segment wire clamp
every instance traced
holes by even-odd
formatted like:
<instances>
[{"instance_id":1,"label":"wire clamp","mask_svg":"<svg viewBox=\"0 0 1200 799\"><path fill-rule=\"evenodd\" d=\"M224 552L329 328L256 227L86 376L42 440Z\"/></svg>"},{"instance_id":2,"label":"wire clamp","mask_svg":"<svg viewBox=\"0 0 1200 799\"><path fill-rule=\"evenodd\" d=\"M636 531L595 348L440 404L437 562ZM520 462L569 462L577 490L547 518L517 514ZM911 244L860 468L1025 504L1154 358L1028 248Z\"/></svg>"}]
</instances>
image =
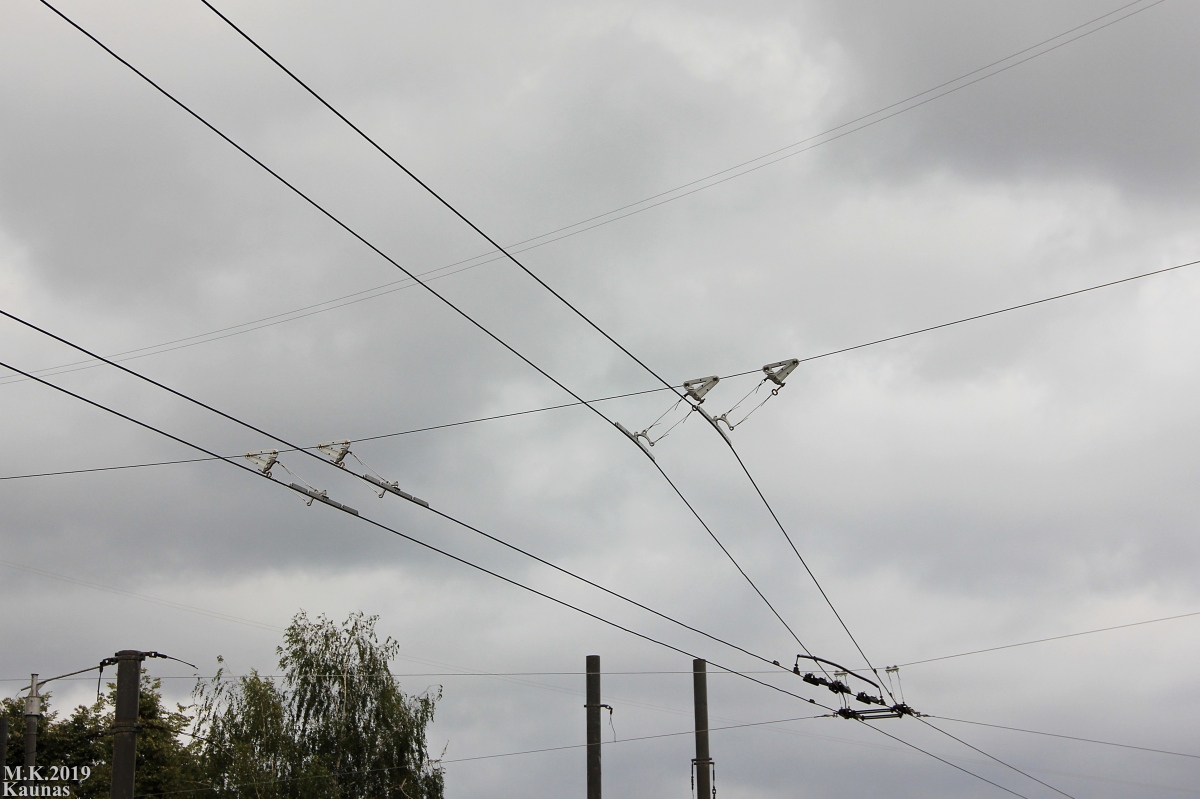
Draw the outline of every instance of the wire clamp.
<instances>
[{"instance_id":1,"label":"wire clamp","mask_svg":"<svg viewBox=\"0 0 1200 799\"><path fill-rule=\"evenodd\" d=\"M688 380L682 384L687 396L691 398L696 404L702 403L706 394L714 388L718 383L720 379L718 376L711 376Z\"/></svg>"},{"instance_id":2,"label":"wire clamp","mask_svg":"<svg viewBox=\"0 0 1200 799\"><path fill-rule=\"evenodd\" d=\"M382 489L378 495L382 499L386 493L391 493L409 501L413 502L427 508L430 506L428 502L408 493L398 487L398 482L392 481L386 481L369 474L362 474L362 478Z\"/></svg>"},{"instance_id":3,"label":"wire clamp","mask_svg":"<svg viewBox=\"0 0 1200 799\"><path fill-rule=\"evenodd\" d=\"M768 379L775 383L777 387L782 388L786 379L799 364L799 360L793 358L765 365L762 368ZM777 389L772 393L777 393Z\"/></svg>"},{"instance_id":4,"label":"wire clamp","mask_svg":"<svg viewBox=\"0 0 1200 799\"><path fill-rule=\"evenodd\" d=\"M317 448L321 453L325 454L334 465L345 468L344 459L350 451L350 443L347 439L340 441L329 442L317 444Z\"/></svg>"},{"instance_id":5,"label":"wire clamp","mask_svg":"<svg viewBox=\"0 0 1200 799\"><path fill-rule=\"evenodd\" d=\"M328 496L327 491L304 486L293 482L289 484L289 487L296 491L309 497L308 501L304 504L311 506L314 500L318 501L356 516L360 513L355 509L331 499Z\"/></svg>"},{"instance_id":6,"label":"wire clamp","mask_svg":"<svg viewBox=\"0 0 1200 799\"><path fill-rule=\"evenodd\" d=\"M643 453L653 461L655 460L654 456L647 445L640 440L639 436L645 436L645 431L637 434L632 433L619 422L613 422L614 425L627 437L636 444ZM647 436L647 441L649 440Z\"/></svg>"},{"instance_id":7,"label":"wire clamp","mask_svg":"<svg viewBox=\"0 0 1200 799\"><path fill-rule=\"evenodd\" d=\"M272 477L271 471L278 461L278 450L264 450L262 451L248 452L243 456L248 460L252 462L260 473L267 477Z\"/></svg>"},{"instance_id":8,"label":"wire clamp","mask_svg":"<svg viewBox=\"0 0 1200 799\"><path fill-rule=\"evenodd\" d=\"M718 424L718 419L714 419L707 411L698 405L692 405L693 409L701 414L722 436L731 447L732 442L729 436ZM730 424L725 420L726 426ZM732 430L732 426L729 428Z\"/></svg>"}]
</instances>

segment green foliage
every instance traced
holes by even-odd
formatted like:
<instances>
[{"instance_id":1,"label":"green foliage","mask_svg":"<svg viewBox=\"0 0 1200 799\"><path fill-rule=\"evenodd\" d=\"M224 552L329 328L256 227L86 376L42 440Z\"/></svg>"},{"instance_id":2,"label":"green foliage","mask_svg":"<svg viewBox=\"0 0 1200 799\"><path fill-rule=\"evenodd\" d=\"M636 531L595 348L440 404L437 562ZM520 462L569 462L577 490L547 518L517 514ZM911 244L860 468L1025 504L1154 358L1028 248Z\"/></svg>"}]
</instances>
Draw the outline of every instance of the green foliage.
<instances>
[{"instance_id":1,"label":"green foliage","mask_svg":"<svg viewBox=\"0 0 1200 799\"><path fill-rule=\"evenodd\" d=\"M311 797L370 797L374 799L442 799L443 791L442 768L427 755L425 732L441 694L406 697L389 671L399 644L389 638L380 643L374 629L377 618L354 614L340 626L323 616L311 620L302 612L294 618L277 650L283 685L256 674L229 680L222 672L196 690L196 730L202 770L213 777L213 796L264 799L307 799Z\"/></svg>"},{"instance_id":2,"label":"green foliage","mask_svg":"<svg viewBox=\"0 0 1200 799\"><path fill-rule=\"evenodd\" d=\"M256 673L232 679L221 669L212 681L196 685L193 706L169 710L163 706L160 681L143 679L139 707L135 796L165 795L173 799L444 799L443 773L440 764L428 756L425 735L441 693L405 696L389 670L399 644L389 637L380 643L374 629L377 618L355 614L339 626L322 615L312 621L301 611L292 621L277 652L283 677L279 684ZM92 776L71 792L81 799L99 799L110 796L115 688L111 683L105 696L90 706L79 705L65 719L49 709L50 694L44 694L44 716L39 720L37 763L92 767ZM22 765L24 724L21 700L3 699L0 710L9 720L8 766Z\"/></svg>"},{"instance_id":3,"label":"green foliage","mask_svg":"<svg viewBox=\"0 0 1200 799\"><path fill-rule=\"evenodd\" d=\"M49 709L51 694L43 694L43 715L38 721L37 763L45 765L91 766L92 776L73 789L73 795L85 799L110 796L113 709L115 704L115 687L110 683L107 694L90 706L78 705L67 718L60 720L58 713ZM172 792L196 788L198 776L196 752L181 742L179 737L191 721L181 708L171 712L163 706L160 681L156 679L142 684L139 705L139 721L141 728L138 739L135 785L135 794ZM25 723L22 700L4 699L3 711L9 720L8 767L23 764Z\"/></svg>"}]
</instances>

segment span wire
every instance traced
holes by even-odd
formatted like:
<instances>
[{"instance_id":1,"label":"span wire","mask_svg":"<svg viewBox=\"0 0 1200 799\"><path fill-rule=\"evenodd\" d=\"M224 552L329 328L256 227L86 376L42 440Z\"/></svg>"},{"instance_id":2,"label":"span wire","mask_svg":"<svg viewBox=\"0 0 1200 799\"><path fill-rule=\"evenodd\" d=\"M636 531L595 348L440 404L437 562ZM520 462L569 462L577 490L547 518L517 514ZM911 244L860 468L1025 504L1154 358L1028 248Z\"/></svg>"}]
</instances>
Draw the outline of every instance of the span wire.
<instances>
[{"instance_id":1,"label":"span wire","mask_svg":"<svg viewBox=\"0 0 1200 799\"><path fill-rule=\"evenodd\" d=\"M958 723L991 728L1074 741L1144 752L1193 759L1200 759L1200 755L1126 744L1100 740L1013 727L966 720L942 716L931 715L927 717Z\"/></svg>"},{"instance_id":2,"label":"span wire","mask_svg":"<svg viewBox=\"0 0 1200 799\"><path fill-rule=\"evenodd\" d=\"M799 359L800 364L850 352L854 350L894 341L936 330L962 324L1008 312L1074 296L1128 282L1141 280L1145 277L1151 277L1195 265L1200 263L1200 259L1189 262L1154 270L1108 282L1099 284L1044 298L983 313L939 324L893 336L850 346L815 355L809 355ZM482 422L540 413L547 410L556 410L564 408L575 408L585 403L579 402L566 402L537 408L531 408L527 410L515 410L510 413L476 417L476 419L469 419L424 427L417 427L392 433L381 433L377 435L366 435L366 437L349 439L351 443L360 443L360 441L371 441L416 433L420 433ZM185 458L178 461L159 461L148 463L134 463L109 467L98 467L90 469L70 469L62 471L41 471L41 473L0 476L0 480L22 480L26 477L50 477L69 474L85 474L91 471L111 471L117 469L137 469L162 465L172 465L180 463L198 463L211 460L213 458ZM657 385L655 389L647 389L587 400L591 403L607 402L612 400L644 395L667 390ZM761 370L751 370L720 376L721 380L748 376L748 374L757 374ZM991 651L989 648L956 655L946 655L946 657L959 657L976 654L980 651ZM931 662L925 659L908 663L900 663L901 666L915 666L919 663ZM1040 643L1040 640L1017 644L1008 644L1014 647L1023 647L1029 643ZM31 370L36 374L43 374L47 370ZM1076 632L1071 635L1087 635L1087 632ZM1139 621L1135 624L1150 624L1150 621ZM1055 638L1044 638L1043 641L1055 641ZM107 358L118 361L112 354ZM104 361L97 361L97 366L103 365ZM1089 632L1103 632L1103 630L1093 630ZM942 660L941 656L930 660ZM92 362L88 360L79 363ZM1167 619L1152 619L1157 621Z\"/></svg>"},{"instance_id":3,"label":"span wire","mask_svg":"<svg viewBox=\"0 0 1200 799\"><path fill-rule=\"evenodd\" d=\"M991 785L1009 794L1016 796L1020 799L1028 799L1030 798L954 763L885 731L878 727L859 720L859 722L878 733L884 736L953 768Z\"/></svg>"},{"instance_id":4,"label":"span wire","mask_svg":"<svg viewBox=\"0 0 1200 799\"><path fill-rule=\"evenodd\" d=\"M1023 642L991 647L900 664L899 667L905 667L964 657L979 654L986 653L1083 636L1186 618L1200 616L1200 611L1196 611L1165 617L1128 623L1027 641Z\"/></svg>"},{"instance_id":5,"label":"span wire","mask_svg":"<svg viewBox=\"0 0 1200 799\"><path fill-rule=\"evenodd\" d=\"M306 777L285 778L244 783L223 787L229 789L279 784L311 779L386 772L405 768L409 766L394 766L375 769L364 769L334 772ZM592 744L585 743L527 750L431 761L440 764L460 763L586 748ZM715 727L709 728L710 732L757 727L781 724L827 717L819 715ZM599 741L600 746L684 736L696 734L694 730L640 736L611 741ZM136 794L137 797L148 797L167 796L213 790L210 786L155 793ZM190 737L211 742L210 739L184 732Z\"/></svg>"},{"instance_id":6,"label":"span wire","mask_svg":"<svg viewBox=\"0 0 1200 799\"><path fill-rule=\"evenodd\" d=\"M929 722L918 716L918 720L932 729L968 748L1025 777L1069 799L1077 798L1050 784L1039 779L1005 761L998 758Z\"/></svg>"},{"instance_id":7,"label":"span wire","mask_svg":"<svg viewBox=\"0 0 1200 799\"><path fill-rule=\"evenodd\" d=\"M213 125L62 12L46 0L40 0L41 3L176 105L237 150L289 189L309 205L418 284L461 317L586 407L611 426L617 427L603 412L589 403L526 356L400 264L319 203ZM752 581L751 585L804 651L809 652L808 648ZM732 561L732 556L692 505L685 500L688 509ZM673 490L682 497L681 491L668 479ZM745 577L745 571L734 561L735 568ZM666 477L665 472L658 468L659 473ZM109 365L120 366L108 360ZM89 352L94 359L98 356Z\"/></svg>"}]
</instances>

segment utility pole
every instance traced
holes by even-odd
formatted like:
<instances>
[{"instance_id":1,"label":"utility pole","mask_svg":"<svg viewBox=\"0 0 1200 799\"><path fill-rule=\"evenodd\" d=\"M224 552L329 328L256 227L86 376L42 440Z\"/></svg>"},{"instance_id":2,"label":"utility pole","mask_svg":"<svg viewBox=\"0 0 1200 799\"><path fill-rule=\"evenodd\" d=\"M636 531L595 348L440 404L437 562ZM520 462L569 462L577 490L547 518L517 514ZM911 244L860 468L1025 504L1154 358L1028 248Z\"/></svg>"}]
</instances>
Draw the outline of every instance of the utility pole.
<instances>
[{"instance_id":1,"label":"utility pole","mask_svg":"<svg viewBox=\"0 0 1200 799\"><path fill-rule=\"evenodd\" d=\"M7 716L0 716L0 771L7 766L8 725L8 721Z\"/></svg>"},{"instance_id":2,"label":"utility pole","mask_svg":"<svg viewBox=\"0 0 1200 799\"><path fill-rule=\"evenodd\" d=\"M693 762L696 778L697 799L711 799L716 796L712 784L712 760L710 755L707 688L706 679L706 661L702 659L693 659L693 677L695 724L696 756Z\"/></svg>"},{"instance_id":3,"label":"utility pole","mask_svg":"<svg viewBox=\"0 0 1200 799\"><path fill-rule=\"evenodd\" d=\"M586 747L587 799L601 799L601 712L600 655L587 655L586 661Z\"/></svg>"},{"instance_id":4,"label":"utility pole","mask_svg":"<svg viewBox=\"0 0 1200 799\"><path fill-rule=\"evenodd\" d=\"M141 663L148 654L135 650L124 650L117 652L114 659L118 666L116 703L113 728L114 739L113 750L111 799L133 799L134 791L135 763L139 708Z\"/></svg>"},{"instance_id":5,"label":"utility pole","mask_svg":"<svg viewBox=\"0 0 1200 799\"><path fill-rule=\"evenodd\" d=\"M41 699L38 689L37 673L31 675L31 683L29 695L25 699L24 717L26 726L24 740L24 764L27 774L29 769L35 766L37 739L38 720L42 716Z\"/></svg>"}]
</instances>

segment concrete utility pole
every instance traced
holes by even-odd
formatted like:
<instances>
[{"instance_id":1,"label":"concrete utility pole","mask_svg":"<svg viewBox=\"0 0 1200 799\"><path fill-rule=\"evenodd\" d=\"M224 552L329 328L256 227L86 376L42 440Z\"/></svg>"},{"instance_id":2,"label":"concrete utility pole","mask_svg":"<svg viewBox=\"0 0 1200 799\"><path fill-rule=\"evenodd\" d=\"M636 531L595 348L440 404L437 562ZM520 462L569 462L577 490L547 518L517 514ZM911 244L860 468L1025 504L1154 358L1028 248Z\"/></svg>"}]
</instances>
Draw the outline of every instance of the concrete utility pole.
<instances>
[{"instance_id":1,"label":"concrete utility pole","mask_svg":"<svg viewBox=\"0 0 1200 799\"><path fill-rule=\"evenodd\" d=\"M36 765L36 753L38 720L42 716L41 699L38 690L37 674L32 674L29 694L25 699L24 715L26 728L24 739L24 765L27 771Z\"/></svg>"},{"instance_id":2,"label":"concrete utility pole","mask_svg":"<svg viewBox=\"0 0 1200 799\"><path fill-rule=\"evenodd\" d=\"M697 799L709 799L716 796L712 784L712 760L710 755L707 688L706 681L706 661L702 659L693 659L693 677L695 724L696 756L693 762L696 778Z\"/></svg>"},{"instance_id":3,"label":"concrete utility pole","mask_svg":"<svg viewBox=\"0 0 1200 799\"><path fill-rule=\"evenodd\" d=\"M111 799L133 799L134 793L135 762L139 709L141 664L147 654L136 650L123 650L115 654L118 669L116 703L113 729L114 733Z\"/></svg>"},{"instance_id":4,"label":"concrete utility pole","mask_svg":"<svg viewBox=\"0 0 1200 799\"><path fill-rule=\"evenodd\" d=\"M601 799L601 712L600 655L587 655L586 660L586 715L587 799Z\"/></svg>"}]
</instances>

